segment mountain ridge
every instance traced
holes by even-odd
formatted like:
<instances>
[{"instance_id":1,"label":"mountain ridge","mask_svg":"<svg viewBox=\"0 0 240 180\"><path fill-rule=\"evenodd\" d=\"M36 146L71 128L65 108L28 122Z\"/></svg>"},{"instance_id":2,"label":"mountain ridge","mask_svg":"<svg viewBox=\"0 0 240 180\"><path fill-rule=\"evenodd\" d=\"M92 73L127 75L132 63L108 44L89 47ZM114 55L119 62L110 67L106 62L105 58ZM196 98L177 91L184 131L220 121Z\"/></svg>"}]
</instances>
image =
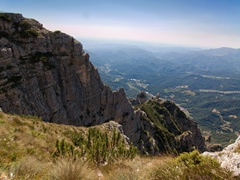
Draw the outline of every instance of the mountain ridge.
<instances>
[{"instance_id":1,"label":"mountain ridge","mask_svg":"<svg viewBox=\"0 0 240 180\"><path fill-rule=\"evenodd\" d=\"M144 113L139 110L134 110L132 106L129 102L123 89L113 91L107 86L103 84L97 70L90 61L90 55L84 52L82 44L70 36L59 31L52 32L45 29L42 24L32 19L24 18L21 14L5 13L0 13L0 41L1 47L0 55L1 59L0 63L1 67L0 96L0 105L4 112L10 113L30 115L42 117L44 121L57 123L68 124L79 126L92 126L113 120L122 125L124 134L129 138L130 143L136 146L145 153L157 154L168 150L161 149L162 142L151 136L146 133L145 124L148 127L147 132L153 132L159 128L154 124L141 118ZM205 143L196 123L191 124L189 119L184 116L179 119L185 123L190 123L192 134L188 136L188 140L181 142L174 138L174 144L178 143L182 144L187 143L188 148L181 149L180 151L187 151L195 147L201 151L205 150ZM188 130L188 126L182 126L181 134ZM141 138L145 138L144 143L140 142ZM171 150L175 149L174 145L169 148ZM174 117L174 113L170 118L178 118L178 116Z\"/></svg>"}]
</instances>

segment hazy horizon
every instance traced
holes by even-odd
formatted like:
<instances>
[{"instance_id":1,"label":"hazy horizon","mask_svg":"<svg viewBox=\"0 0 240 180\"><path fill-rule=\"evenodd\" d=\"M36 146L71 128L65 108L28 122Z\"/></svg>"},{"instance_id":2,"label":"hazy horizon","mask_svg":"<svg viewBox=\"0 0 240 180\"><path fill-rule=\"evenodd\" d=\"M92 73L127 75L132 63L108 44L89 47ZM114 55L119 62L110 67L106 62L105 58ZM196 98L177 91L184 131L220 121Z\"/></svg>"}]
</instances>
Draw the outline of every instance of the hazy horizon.
<instances>
[{"instance_id":1,"label":"hazy horizon","mask_svg":"<svg viewBox=\"0 0 240 180\"><path fill-rule=\"evenodd\" d=\"M147 1L141 0L137 1L125 0L118 1L104 0L100 1L94 0L71 0L67 1L59 0L50 0L35 1L26 0L22 1L16 0L1 0L1 12L7 12L20 13L29 18L34 18L44 25L44 27L53 31L60 30L76 38L121 41L144 42L149 43L191 47L197 47L214 48L223 47L240 48L240 1L236 0L200 0L202 1L194 0L168 0L157 0Z\"/></svg>"}]
</instances>

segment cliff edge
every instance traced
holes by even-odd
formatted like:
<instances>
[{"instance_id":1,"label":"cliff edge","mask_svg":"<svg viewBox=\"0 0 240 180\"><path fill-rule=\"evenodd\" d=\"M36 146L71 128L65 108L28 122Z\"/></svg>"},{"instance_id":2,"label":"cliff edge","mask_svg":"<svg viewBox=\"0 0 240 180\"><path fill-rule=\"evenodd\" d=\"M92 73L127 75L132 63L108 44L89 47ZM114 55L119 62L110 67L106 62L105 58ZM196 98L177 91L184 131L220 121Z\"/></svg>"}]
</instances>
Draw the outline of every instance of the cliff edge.
<instances>
[{"instance_id":1,"label":"cliff edge","mask_svg":"<svg viewBox=\"0 0 240 180\"><path fill-rule=\"evenodd\" d=\"M144 113L140 110L135 111L126 97L124 90L113 91L107 86L103 84L97 70L92 64L89 59L89 54L85 53L81 43L77 41L72 37L59 31L52 32L44 28L42 24L32 19L24 18L21 14L7 13L0 13L0 106L4 112L16 114L32 115L41 117L44 121L79 126L91 126L104 123L112 120L122 125L124 134L128 137L130 142L139 147L143 152L155 154L161 151L160 141L151 135L157 128L152 122L142 118ZM197 125L195 124L193 129L189 129L193 135L185 136L179 140L180 144L191 142L190 147L194 146L202 152L205 148L205 144ZM150 132L151 139L148 134L144 134L146 126ZM186 128L179 130L179 135L186 131ZM150 145L156 148L146 148ZM192 140L184 140L187 137Z\"/></svg>"}]
</instances>

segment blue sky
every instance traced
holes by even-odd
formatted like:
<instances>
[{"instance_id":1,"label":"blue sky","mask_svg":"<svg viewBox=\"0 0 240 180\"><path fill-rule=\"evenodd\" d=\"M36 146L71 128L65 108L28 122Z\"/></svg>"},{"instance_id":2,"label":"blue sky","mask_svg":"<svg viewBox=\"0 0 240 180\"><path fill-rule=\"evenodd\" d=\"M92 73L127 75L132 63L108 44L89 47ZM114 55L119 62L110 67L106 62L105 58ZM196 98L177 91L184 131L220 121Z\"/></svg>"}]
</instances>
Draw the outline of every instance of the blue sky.
<instances>
[{"instance_id":1,"label":"blue sky","mask_svg":"<svg viewBox=\"0 0 240 180\"><path fill-rule=\"evenodd\" d=\"M21 13L26 17L37 19L40 22L47 28L51 30L60 30L73 36L81 40L81 38L87 38L107 40L136 41L148 42L188 46L203 47L231 47L240 48L240 0L67 0L69 1L61 0L0 0L0 11L9 12Z\"/></svg>"}]
</instances>

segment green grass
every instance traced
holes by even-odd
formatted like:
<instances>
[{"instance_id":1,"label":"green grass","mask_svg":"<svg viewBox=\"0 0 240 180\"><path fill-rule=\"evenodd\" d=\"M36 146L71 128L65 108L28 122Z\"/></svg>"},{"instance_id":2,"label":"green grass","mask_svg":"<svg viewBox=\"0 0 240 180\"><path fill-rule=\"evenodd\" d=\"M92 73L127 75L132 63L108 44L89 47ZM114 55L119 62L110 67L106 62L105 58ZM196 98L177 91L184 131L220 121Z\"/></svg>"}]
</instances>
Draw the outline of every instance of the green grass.
<instances>
[{"instance_id":1,"label":"green grass","mask_svg":"<svg viewBox=\"0 0 240 180\"><path fill-rule=\"evenodd\" d=\"M75 159L83 158L96 165L99 165L103 163L112 163L119 159L133 159L137 153L137 149L131 145L126 145L126 141L118 131L109 132L105 130L105 126L98 126L90 128L69 126L43 122L42 120L34 116L23 116L10 115L0 112L0 167L7 167L13 163L17 162L26 156L30 155L35 157L39 160L43 159L49 162L52 162L59 158L67 157Z\"/></svg>"}]
</instances>

